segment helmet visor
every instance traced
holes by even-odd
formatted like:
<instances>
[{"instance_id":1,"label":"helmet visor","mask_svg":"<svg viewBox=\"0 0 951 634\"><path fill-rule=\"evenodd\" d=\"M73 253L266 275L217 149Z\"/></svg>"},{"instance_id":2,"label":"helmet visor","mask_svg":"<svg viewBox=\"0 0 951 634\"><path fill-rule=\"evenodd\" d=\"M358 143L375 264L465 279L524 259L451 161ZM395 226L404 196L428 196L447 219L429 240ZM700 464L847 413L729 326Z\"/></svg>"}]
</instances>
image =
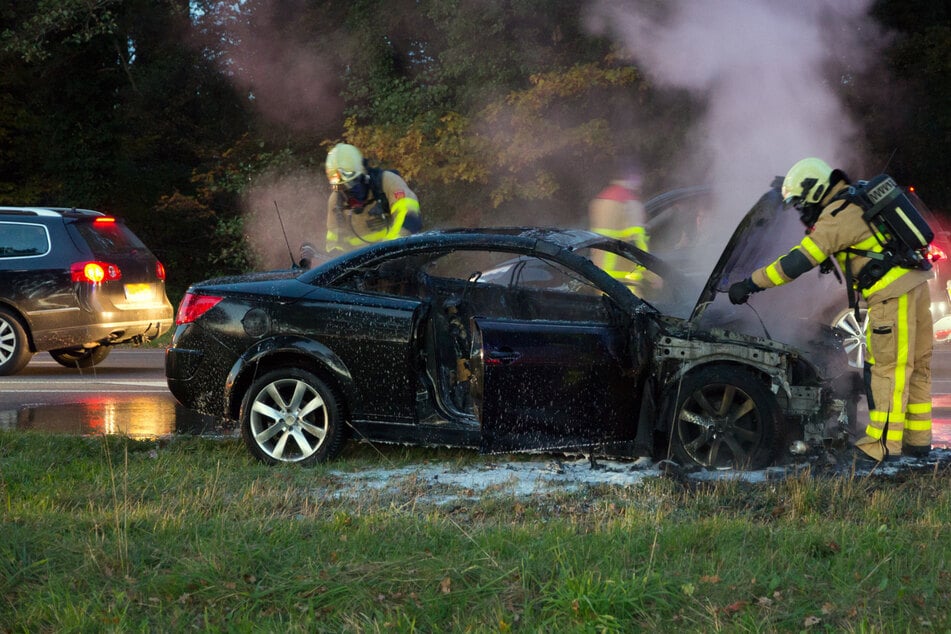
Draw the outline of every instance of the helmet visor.
<instances>
[{"instance_id":1,"label":"helmet visor","mask_svg":"<svg viewBox=\"0 0 951 634\"><path fill-rule=\"evenodd\" d=\"M346 191L350 185L356 179L358 175L356 171L348 170L337 168L338 169L328 170L328 179L333 190L336 191Z\"/></svg>"},{"instance_id":2,"label":"helmet visor","mask_svg":"<svg viewBox=\"0 0 951 634\"><path fill-rule=\"evenodd\" d=\"M797 206L801 201L801 197L795 194L784 184L781 189L781 193L783 200L784 204L787 208L791 206Z\"/></svg>"}]
</instances>

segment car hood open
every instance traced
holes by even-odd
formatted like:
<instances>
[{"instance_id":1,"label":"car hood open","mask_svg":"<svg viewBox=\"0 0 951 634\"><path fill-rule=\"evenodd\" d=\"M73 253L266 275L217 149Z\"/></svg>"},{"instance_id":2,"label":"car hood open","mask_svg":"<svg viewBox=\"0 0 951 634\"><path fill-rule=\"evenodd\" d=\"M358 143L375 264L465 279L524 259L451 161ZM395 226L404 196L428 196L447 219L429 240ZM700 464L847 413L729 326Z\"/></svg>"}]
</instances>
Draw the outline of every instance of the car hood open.
<instances>
[{"instance_id":1,"label":"car hood open","mask_svg":"<svg viewBox=\"0 0 951 634\"><path fill-rule=\"evenodd\" d=\"M784 209L779 188L781 180L776 180L768 191L764 193L737 225L710 274L688 319L699 328L717 327L780 341L806 351L815 348L818 330L833 323L840 312L848 308L847 296L837 268L834 274L821 274L817 268L804 273L801 280L752 295L746 305L735 306L730 303L727 293L731 284L748 278L753 271L772 262L798 244L804 234L803 226L794 210Z\"/></svg>"},{"instance_id":2,"label":"car hood open","mask_svg":"<svg viewBox=\"0 0 951 634\"><path fill-rule=\"evenodd\" d=\"M702 316L708 306L714 302L718 294L727 293L730 284L746 277L754 270L777 254L782 245L777 243L776 236L783 234L780 225L787 224L789 214L783 214L783 205L781 195L778 189L774 187L762 195L740 222L729 240L703 288L690 317L691 320L697 320Z\"/></svg>"}]
</instances>

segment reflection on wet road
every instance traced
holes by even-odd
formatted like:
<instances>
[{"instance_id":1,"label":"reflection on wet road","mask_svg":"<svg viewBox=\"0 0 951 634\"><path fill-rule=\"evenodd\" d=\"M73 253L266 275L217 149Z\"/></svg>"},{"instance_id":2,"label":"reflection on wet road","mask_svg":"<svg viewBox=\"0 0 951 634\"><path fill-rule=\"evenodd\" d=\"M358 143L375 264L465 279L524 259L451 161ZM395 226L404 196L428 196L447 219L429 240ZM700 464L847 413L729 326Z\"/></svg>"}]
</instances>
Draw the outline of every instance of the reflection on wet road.
<instances>
[{"instance_id":1,"label":"reflection on wet road","mask_svg":"<svg viewBox=\"0 0 951 634\"><path fill-rule=\"evenodd\" d=\"M178 433L212 435L231 434L233 430L222 426L215 418L197 414L181 406L168 391L164 376L164 349L129 348L114 350L101 365L81 371L62 367L45 354L38 354L22 373L11 377L0 377L0 429L16 429L87 435L92 434L121 434L136 438L151 438Z\"/></svg>"},{"instance_id":2,"label":"reflection on wet road","mask_svg":"<svg viewBox=\"0 0 951 634\"><path fill-rule=\"evenodd\" d=\"M94 434L122 434L134 438L152 438L176 433L193 434L215 434L230 433L213 418L197 414L182 407L170 397L166 398L149 395L104 394L55 405L29 404L7 409L0 409L0 429L39 430L53 432L85 435Z\"/></svg>"},{"instance_id":3,"label":"reflection on wet road","mask_svg":"<svg viewBox=\"0 0 951 634\"><path fill-rule=\"evenodd\" d=\"M36 430L72 434L123 434L135 438L151 438L178 433L220 436L235 434L235 429L212 417L197 414L180 406L167 389L164 374L164 349L117 349L99 366L81 372L60 366L45 354L37 355L22 373L12 377L0 377L0 429ZM933 396L934 447L951 447L951 346L940 346L935 351Z\"/></svg>"}]
</instances>

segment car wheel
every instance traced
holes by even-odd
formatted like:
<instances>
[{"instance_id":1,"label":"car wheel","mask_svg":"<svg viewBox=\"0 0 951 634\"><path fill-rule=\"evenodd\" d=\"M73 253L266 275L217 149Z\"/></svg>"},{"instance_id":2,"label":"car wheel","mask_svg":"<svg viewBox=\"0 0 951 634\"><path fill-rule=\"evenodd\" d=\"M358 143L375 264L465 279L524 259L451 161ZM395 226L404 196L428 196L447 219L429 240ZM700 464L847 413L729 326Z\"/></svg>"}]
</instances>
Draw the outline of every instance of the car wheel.
<instances>
[{"instance_id":1,"label":"car wheel","mask_svg":"<svg viewBox=\"0 0 951 634\"><path fill-rule=\"evenodd\" d=\"M296 368L271 371L254 382L244 396L240 416L242 436L247 447L256 458L268 464L285 463L296 463L311 465L331 459L339 453L343 443L343 423L339 401L333 389L311 373Z\"/></svg>"},{"instance_id":2,"label":"car wheel","mask_svg":"<svg viewBox=\"0 0 951 634\"><path fill-rule=\"evenodd\" d=\"M863 369L866 353L866 334L868 326L867 308L860 308L856 319L855 309L847 309L839 313L833 321L832 326L842 343L843 348L847 355L849 367Z\"/></svg>"},{"instance_id":3,"label":"car wheel","mask_svg":"<svg viewBox=\"0 0 951 634\"><path fill-rule=\"evenodd\" d=\"M781 438L781 418L777 401L766 385L750 373L734 367L710 367L684 377L681 384L672 388L676 398L671 419L671 448L678 459L686 465L700 466L709 469L758 469L768 466L776 458Z\"/></svg>"},{"instance_id":4,"label":"car wheel","mask_svg":"<svg viewBox=\"0 0 951 634\"><path fill-rule=\"evenodd\" d=\"M68 368L88 368L97 365L107 358L111 350L109 346L100 345L93 348L86 349L82 348L63 349L50 351L50 354L55 361L61 365Z\"/></svg>"},{"instance_id":5,"label":"car wheel","mask_svg":"<svg viewBox=\"0 0 951 634\"><path fill-rule=\"evenodd\" d=\"M0 308L0 376L16 374L26 366L33 355L29 347L29 342L25 331L18 318L7 310Z\"/></svg>"}]
</instances>

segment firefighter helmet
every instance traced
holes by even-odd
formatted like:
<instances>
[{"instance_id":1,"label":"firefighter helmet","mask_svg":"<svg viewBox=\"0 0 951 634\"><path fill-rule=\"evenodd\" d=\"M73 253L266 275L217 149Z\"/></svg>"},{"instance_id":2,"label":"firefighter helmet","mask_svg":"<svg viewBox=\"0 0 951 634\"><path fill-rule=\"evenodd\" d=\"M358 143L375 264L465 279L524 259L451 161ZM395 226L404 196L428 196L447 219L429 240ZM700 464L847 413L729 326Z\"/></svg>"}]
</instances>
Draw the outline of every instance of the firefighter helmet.
<instances>
[{"instance_id":1,"label":"firefighter helmet","mask_svg":"<svg viewBox=\"0 0 951 634\"><path fill-rule=\"evenodd\" d=\"M343 143L339 143L332 148L328 154L325 167L328 180L335 191L349 189L362 175L366 174L363 157L361 153L355 146Z\"/></svg>"},{"instance_id":2,"label":"firefighter helmet","mask_svg":"<svg viewBox=\"0 0 951 634\"><path fill-rule=\"evenodd\" d=\"M785 176L782 186L782 195L785 204L802 205L813 205L819 203L828 191L832 169L827 163L818 158L805 158L793 165Z\"/></svg>"}]
</instances>

